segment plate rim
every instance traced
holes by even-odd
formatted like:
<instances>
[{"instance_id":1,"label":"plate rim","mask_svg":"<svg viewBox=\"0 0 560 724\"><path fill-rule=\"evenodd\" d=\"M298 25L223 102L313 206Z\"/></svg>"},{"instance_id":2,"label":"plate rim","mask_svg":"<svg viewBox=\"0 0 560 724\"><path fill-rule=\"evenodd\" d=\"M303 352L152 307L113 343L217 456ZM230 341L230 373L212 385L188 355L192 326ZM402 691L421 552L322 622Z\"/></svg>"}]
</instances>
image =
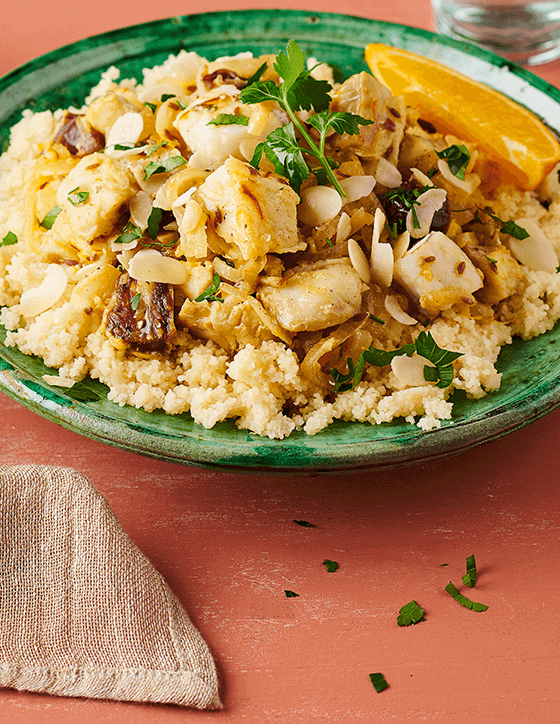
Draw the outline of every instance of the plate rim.
<instances>
[{"instance_id":1,"label":"plate rim","mask_svg":"<svg viewBox=\"0 0 560 724\"><path fill-rule=\"evenodd\" d=\"M271 459L306 441L302 448L310 450L317 436L297 439L273 440L265 438L250 441L256 451L264 447L265 453L241 456L205 449L201 454L200 443L204 436L190 434L191 445L171 455L153 442L154 434L139 422L134 432L127 423L125 433L108 438L99 419L99 414L85 403L70 401L61 393L44 385L46 394L41 395L33 388L42 385L35 380L26 380L22 370L13 365L13 355L0 345L0 387L8 396L46 418L84 436L128 451L178 463L227 471L286 473L301 472L341 472L349 470L376 470L428 461L464 451L514 432L549 412L560 405L560 386L540 396L530 407L532 413L520 419L513 410L499 410L483 422L484 433L470 434L463 443L440 451L430 441L452 427L453 423L438 429L409 435L412 454L405 454L396 459L394 455L381 455L377 461L374 449L364 458L363 445L375 446L375 440L339 443L333 447L358 447L353 454L348 450L337 458L325 454L319 461L299 455L295 460L269 465L262 458ZM475 56L513 74L544 93L560 106L560 90L522 67L476 46L420 28L346 14L287 9L248 9L189 14L130 25L87 37L48 52L11 71L0 79L0 94L30 74L50 66L54 60L71 57L82 50L110 44L135 31L144 33L170 23L176 23L178 27L194 18L198 22L216 18L248 18L252 17L317 18L333 22L339 19L356 22L368 28L378 27L407 34ZM472 429L475 420L455 420L455 431L465 427ZM378 426L356 422L343 424L354 426L368 426L373 433ZM150 449L143 447L141 441L146 441L146 434L152 440ZM499 427L491 423L500 418L503 424ZM407 430L413 433L416 427L407 423ZM237 430L238 435L249 435L246 430ZM328 428L318 436L328 437ZM66 400L66 404L57 402L57 397ZM102 62L99 67L105 67L110 63ZM189 447L196 448L193 456Z\"/></svg>"}]
</instances>

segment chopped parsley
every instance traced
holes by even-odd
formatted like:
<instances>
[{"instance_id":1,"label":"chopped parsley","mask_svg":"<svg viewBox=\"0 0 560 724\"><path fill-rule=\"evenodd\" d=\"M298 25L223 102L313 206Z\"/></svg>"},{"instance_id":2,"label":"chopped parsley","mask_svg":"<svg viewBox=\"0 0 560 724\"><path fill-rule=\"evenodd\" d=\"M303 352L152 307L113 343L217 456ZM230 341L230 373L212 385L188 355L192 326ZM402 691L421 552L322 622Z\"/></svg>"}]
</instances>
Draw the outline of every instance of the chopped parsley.
<instances>
[{"instance_id":1,"label":"chopped parsley","mask_svg":"<svg viewBox=\"0 0 560 724\"><path fill-rule=\"evenodd\" d=\"M153 113L155 113L157 109L157 104L147 102L146 101L144 105L148 107L152 112Z\"/></svg>"},{"instance_id":2,"label":"chopped parsley","mask_svg":"<svg viewBox=\"0 0 560 724\"><path fill-rule=\"evenodd\" d=\"M141 148L147 144L141 143L137 143L139 144L115 144L113 147L114 150L121 151L126 151L130 150L134 148Z\"/></svg>"},{"instance_id":3,"label":"chopped parsley","mask_svg":"<svg viewBox=\"0 0 560 724\"><path fill-rule=\"evenodd\" d=\"M40 226L48 230L50 230L54 224L55 220L61 212L62 208L56 204L46 215L40 223Z\"/></svg>"},{"instance_id":4,"label":"chopped parsley","mask_svg":"<svg viewBox=\"0 0 560 724\"><path fill-rule=\"evenodd\" d=\"M159 143L152 146L146 151L145 155L148 157L152 155L155 151L162 147L164 147L168 145L168 141L163 141Z\"/></svg>"},{"instance_id":5,"label":"chopped parsley","mask_svg":"<svg viewBox=\"0 0 560 724\"><path fill-rule=\"evenodd\" d=\"M114 241L115 244L126 244L141 238L143 234L141 229L133 224L129 221L124 228L123 231Z\"/></svg>"},{"instance_id":6,"label":"chopped parsley","mask_svg":"<svg viewBox=\"0 0 560 724\"><path fill-rule=\"evenodd\" d=\"M404 355L410 356L415 352L436 366L432 367L425 365L424 370L424 377L426 381L436 382L436 386L442 388L448 387L452 383L454 375L453 362L462 354L442 349L438 346L430 333L421 331L414 343L405 345L396 350L390 351L379 350L371 346L360 354L355 364L351 358L347 359L349 371L346 375L334 369L330 369L335 385L334 390L335 394L354 389L362 379L367 363L377 366L384 366L390 363L394 357Z\"/></svg>"},{"instance_id":7,"label":"chopped parsley","mask_svg":"<svg viewBox=\"0 0 560 724\"><path fill-rule=\"evenodd\" d=\"M305 520L298 520L294 519L293 522L302 527L313 527L315 526L311 523Z\"/></svg>"},{"instance_id":8,"label":"chopped parsley","mask_svg":"<svg viewBox=\"0 0 560 724\"><path fill-rule=\"evenodd\" d=\"M408 626L417 624L419 622L424 621L424 610L418 606L418 605L413 599L399 610L399 615L397 619L397 624L400 626Z\"/></svg>"},{"instance_id":9,"label":"chopped parsley","mask_svg":"<svg viewBox=\"0 0 560 724\"><path fill-rule=\"evenodd\" d=\"M75 206L85 203L89 197L89 192L85 191L80 191L78 186L68 194L68 199L71 204Z\"/></svg>"},{"instance_id":10,"label":"chopped parsley","mask_svg":"<svg viewBox=\"0 0 560 724\"><path fill-rule=\"evenodd\" d=\"M177 96L175 94L171 94L165 93L167 94L162 94L160 101L163 103L171 98L173 98Z\"/></svg>"},{"instance_id":11,"label":"chopped parsley","mask_svg":"<svg viewBox=\"0 0 560 724\"><path fill-rule=\"evenodd\" d=\"M332 86L326 80L317 80L311 76L311 69L307 69L305 53L294 40L289 40L285 52L279 51L273 65L281 80L278 86L272 81L256 81L242 89L239 100L247 105L275 100L289 116L290 122L272 131L262 143L258 144L250 163L257 169L263 153L272 164L276 172L287 179L294 190L299 193L303 181L308 178L311 169L304 156L310 156L319 162L326 177L343 198L345 194L336 177L324 150L327 133L331 129L338 133L358 134L360 125L368 125L374 122L351 113L333 112L329 110ZM318 131L320 140L316 143L296 114L300 110L315 111L316 115L311 116L306 122ZM297 133L302 138L302 146L298 140Z\"/></svg>"},{"instance_id":12,"label":"chopped parsley","mask_svg":"<svg viewBox=\"0 0 560 724\"><path fill-rule=\"evenodd\" d=\"M334 572L339 568L338 562L327 559L323 560L323 564L326 568L329 573Z\"/></svg>"},{"instance_id":13,"label":"chopped parsley","mask_svg":"<svg viewBox=\"0 0 560 724\"><path fill-rule=\"evenodd\" d=\"M382 673L373 673L369 674L370 680L376 692L379 693L388 688L389 685L386 680Z\"/></svg>"},{"instance_id":14,"label":"chopped parsley","mask_svg":"<svg viewBox=\"0 0 560 724\"><path fill-rule=\"evenodd\" d=\"M130 306L133 311L137 311L141 297L141 293L136 293L132 298L130 302Z\"/></svg>"},{"instance_id":15,"label":"chopped parsley","mask_svg":"<svg viewBox=\"0 0 560 724\"><path fill-rule=\"evenodd\" d=\"M438 158L446 160L453 175L462 180L465 180L465 173L471 158L468 149L463 145L455 144L440 152L436 151Z\"/></svg>"},{"instance_id":16,"label":"chopped parsley","mask_svg":"<svg viewBox=\"0 0 560 724\"><path fill-rule=\"evenodd\" d=\"M501 219L496 215L478 206L474 216L474 218L479 223L483 223L478 212L482 212L500 224L500 232L505 233L516 239L521 240L528 238L530 235L525 229L517 224L512 220L505 221Z\"/></svg>"},{"instance_id":17,"label":"chopped parsley","mask_svg":"<svg viewBox=\"0 0 560 724\"><path fill-rule=\"evenodd\" d=\"M249 77L246 82L245 87L252 85L260 80L261 77L265 71L267 67L268 63L265 61L257 70L254 74Z\"/></svg>"},{"instance_id":18,"label":"chopped parsley","mask_svg":"<svg viewBox=\"0 0 560 724\"><path fill-rule=\"evenodd\" d=\"M450 581L445 589L455 600L463 606L470 610L473 610L478 612L482 612L487 610L488 606L480 603L474 602L461 594L459 592L455 585Z\"/></svg>"},{"instance_id":19,"label":"chopped parsley","mask_svg":"<svg viewBox=\"0 0 560 724\"><path fill-rule=\"evenodd\" d=\"M379 197L387 203L393 201L398 202L407 209L411 211L413 224L414 228L421 228L415 207L420 205L419 197L428 190L437 187L433 186L422 186L424 187L406 189L401 187L387 191ZM388 222L386 225L392 238L396 238L398 234L398 222L394 222L390 225Z\"/></svg>"},{"instance_id":20,"label":"chopped parsley","mask_svg":"<svg viewBox=\"0 0 560 724\"><path fill-rule=\"evenodd\" d=\"M474 587L476 583L477 577L476 563L474 554L466 558L466 573L462 579L464 585L468 587Z\"/></svg>"},{"instance_id":21,"label":"chopped parsley","mask_svg":"<svg viewBox=\"0 0 560 724\"><path fill-rule=\"evenodd\" d=\"M233 114L222 113L218 117L211 120L206 125L214 125L218 126L225 125L234 125L249 126L249 119L247 116L240 114Z\"/></svg>"},{"instance_id":22,"label":"chopped parsley","mask_svg":"<svg viewBox=\"0 0 560 724\"><path fill-rule=\"evenodd\" d=\"M181 155L174 155L166 159L148 163L144 170L144 180L148 180L153 174L166 173L171 171L187 162Z\"/></svg>"},{"instance_id":23,"label":"chopped parsley","mask_svg":"<svg viewBox=\"0 0 560 724\"><path fill-rule=\"evenodd\" d=\"M4 246L13 245L17 243L18 243L18 236L11 231L7 231L9 232L5 235L0 243L0 246Z\"/></svg>"},{"instance_id":24,"label":"chopped parsley","mask_svg":"<svg viewBox=\"0 0 560 724\"><path fill-rule=\"evenodd\" d=\"M285 596L285 597L289 598L294 597L299 597L299 594L296 593L290 590L284 590Z\"/></svg>"},{"instance_id":25,"label":"chopped parsley","mask_svg":"<svg viewBox=\"0 0 560 724\"><path fill-rule=\"evenodd\" d=\"M220 275L214 272L212 279L212 283L200 294L195 298L194 302L200 302L205 300L209 302L213 302L215 301L223 303L224 299L217 296L218 291L222 281Z\"/></svg>"},{"instance_id":26,"label":"chopped parsley","mask_svg":"<svg viewBox=\"0 0 560 724\"><path fill-rule=\"evenodd\" d=\"M163 210L157 207L153 206L150 214L148 218L147 226L148 234L153 241L155 241L159 231L162 219Z\"/></svg>"}]
</instances>

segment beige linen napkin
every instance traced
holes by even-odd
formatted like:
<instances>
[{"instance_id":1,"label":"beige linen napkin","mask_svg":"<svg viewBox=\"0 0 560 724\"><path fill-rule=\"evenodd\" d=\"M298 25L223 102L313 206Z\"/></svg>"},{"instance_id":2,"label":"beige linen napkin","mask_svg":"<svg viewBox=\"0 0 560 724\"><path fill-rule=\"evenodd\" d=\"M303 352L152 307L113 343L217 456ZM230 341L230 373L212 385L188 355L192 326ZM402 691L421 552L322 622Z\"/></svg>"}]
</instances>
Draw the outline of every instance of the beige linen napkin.
<instances>
[{"instance_id":1,"label":"beige linen napkin","mask_svg":"<svg viewBox=\"0 0 560 724\"><path fill-rule=\"evenodd\" d=\"M168 703L211 709L220 709L216 671L209 648L164 580L128 537L101 494L83 476L72 470L39 466L0 466L0 686L57 695Z\"/></svg>"}]
</instances>

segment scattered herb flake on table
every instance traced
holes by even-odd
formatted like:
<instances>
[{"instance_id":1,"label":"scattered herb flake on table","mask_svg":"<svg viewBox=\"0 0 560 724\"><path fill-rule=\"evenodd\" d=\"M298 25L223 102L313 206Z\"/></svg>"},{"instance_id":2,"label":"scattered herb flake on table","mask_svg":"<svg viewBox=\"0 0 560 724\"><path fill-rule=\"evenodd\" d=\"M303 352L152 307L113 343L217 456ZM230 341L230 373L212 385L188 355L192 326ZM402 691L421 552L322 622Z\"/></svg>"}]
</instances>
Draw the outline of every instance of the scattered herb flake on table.
<instances>
[{"instance_id":1,"label":"scattered herb flake on table","mask_svg":"<svg viewBox=\"0 0 560 724\"><path fill-rule=\"evenodd\" d=\"M389 685L386 680L382 673L371 673L369 676L371 682L376 692L379 693L386 689Z\"/></svg>"},{"instance_id":2,"label":"scattered herb flake on table","mask_svg":"<svg viewBox=\"0 0 560 724\"><path fill-rule=\"evenodd\" d=\"M328 572L335 572L339 567L338 563L336 561L328 560L330 559L325 559L322 564L326 566Z\"/></svg>"},{"instance_id":3,"label":"scattered herb flake on table","mask_svg":"<svg viewBox=\"0 0 560 724\"><path fill-rule=\"evenodd\" d=\"M482 612L487 610L488 606L480 603L474 602L460 593L454 584L450 581L445 589L456 601L469 610L473 610L478 612Z\"/></svg>"},{"instance_id":4,"label":"scattered herb flake on table","mask_svg":"<svg viewBox=\"0 0 560 724\"><path fill-rule=\"evenodd\" d=\"M412 600L400 609L397 623L400 626L408 626L417 624L419 622L424 621L424 610L417 605L416 601Z\"/></svg>"},{"instance_id":5,"label":"scattered herb flake on table","mask_svg":"<svg viewBox=\"0 0 560 724\"><path fill-rule=\"evenodd\" d=\"M468 587L474 587L476 583L477 577L476 563L474 554L466 558L466 573L462 579L464 585Z\"/></svg>"}]
</instances>

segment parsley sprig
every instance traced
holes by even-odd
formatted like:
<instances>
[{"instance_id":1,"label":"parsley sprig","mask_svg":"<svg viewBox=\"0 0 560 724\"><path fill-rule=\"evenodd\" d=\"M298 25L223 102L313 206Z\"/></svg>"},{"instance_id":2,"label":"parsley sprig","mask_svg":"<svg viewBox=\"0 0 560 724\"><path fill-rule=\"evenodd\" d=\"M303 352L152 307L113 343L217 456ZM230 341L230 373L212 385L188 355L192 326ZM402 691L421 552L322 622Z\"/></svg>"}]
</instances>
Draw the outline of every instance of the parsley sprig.
<instances>
[{"instance_id":1,"label":"parsley sprig","mask_svg":"<svg viewBox=\"0 0 560 724\"><path fill-rule=\"evenodd\" d=\"M355 364L351 358L347 359L349 372L344 374L335 369L330 370L335 383L334 394L354 389L362 379L367 363L376 366L384 366L390 363L394 357L405 355L410 356L415 353L431 362L435 367L424 366L424 379L431 382L435 382L437 387L443 388L447 387L452 383L454 374L453 363L462 354L440 348L429 332L421 331L414 343L404 345L400 348L390 351L379 350L371 346L361 353Z\"/></svg>"},{"instance_id":2,"label":"parsley sprig","mask_svg":"<svg viewBox=\"0 0 560 724\"><path fill-rule=\"evenodd\" d=\"M333 171L333 161L325 156L325 143L328 131L332 129L338 133L358 134L360 125L368 125L374 122L355 114L329 111L332 87L328 81L315 79L311 75L312 69L306 68L306 54L293 39L286 45L286 52L280 51L272 65L281 79L278 86L272 81L258 81L244 88L240 94L240 101L245 104L254 104L275 100L288 115L290 122L271 132L265 140L256 147L251 163L256 168L264 154L273 165L277 173L287 178L291 186L299 193L303 181L307 179L311 170L304 156L310 156L319 162L322 174L317 175L320 182L326 180L331 183L341 196L346 196ZM319 141L317 145L305 126L295 114L299 111L316 111L308 121L319 133ZM303 140L303 146L299 141L296 131Z\"/></svg>"}]
</instances>

